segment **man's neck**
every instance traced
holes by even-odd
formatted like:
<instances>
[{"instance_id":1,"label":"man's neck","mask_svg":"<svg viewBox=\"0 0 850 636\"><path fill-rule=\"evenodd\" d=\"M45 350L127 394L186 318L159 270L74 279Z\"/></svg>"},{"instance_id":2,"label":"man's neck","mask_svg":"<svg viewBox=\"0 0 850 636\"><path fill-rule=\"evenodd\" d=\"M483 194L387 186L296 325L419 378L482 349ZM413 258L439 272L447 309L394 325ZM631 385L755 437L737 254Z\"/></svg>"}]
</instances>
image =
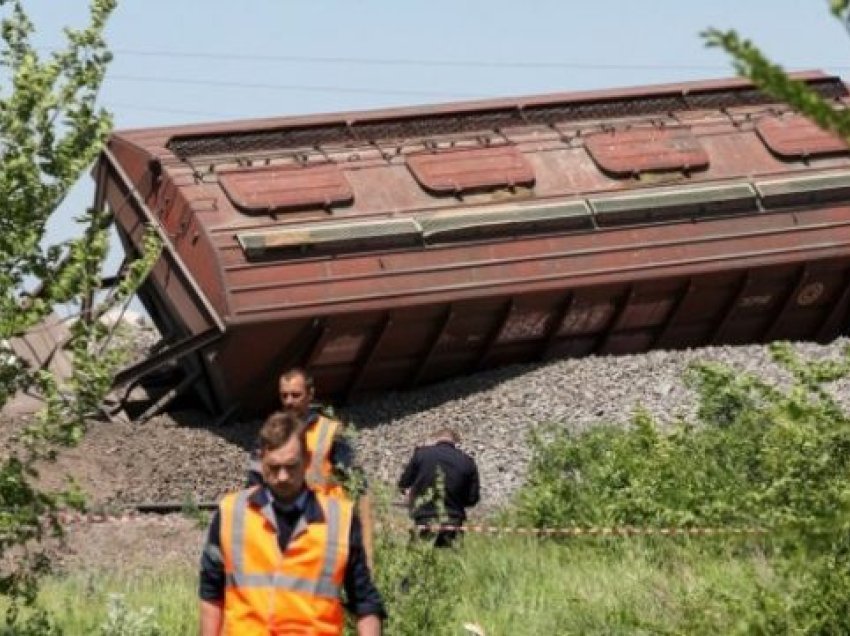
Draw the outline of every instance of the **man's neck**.
<instances>
[{"instance_id":1,"label":"man's neck","mask_svg":"<svg viewBox=\"0 0 850 636\"><path fill-rule=\"evenodd\" d=\"M291 497L285 498L280 495L270 488L266 488L270 497L273 502L286 507L297 506L299 505L305 495L306 490L306 486L302 486L302 488L298 493Z\"/></svg>"}]
</instances>

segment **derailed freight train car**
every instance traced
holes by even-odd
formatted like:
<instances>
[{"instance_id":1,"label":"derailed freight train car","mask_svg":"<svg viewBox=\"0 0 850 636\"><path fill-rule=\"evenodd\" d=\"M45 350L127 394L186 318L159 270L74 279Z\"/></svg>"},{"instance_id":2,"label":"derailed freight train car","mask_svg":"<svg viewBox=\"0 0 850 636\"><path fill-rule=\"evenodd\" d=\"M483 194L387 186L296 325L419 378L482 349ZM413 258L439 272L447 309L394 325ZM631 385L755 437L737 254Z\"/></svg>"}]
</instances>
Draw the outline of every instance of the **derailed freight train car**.
<instances>
[{"instance_id":1,"label":"derailed freight train car","mask_svg":"<svg viewBox=\"0 0 850 636\"><path fill-rule=\"evenodd\" d=\"M275 376L281 368L299 364L314 372L323 398L341 400L358 393L411 387L502 364L554 358L784 339L829 340L847 331L850 294L850 153L846 144L739 79L477 102L437 106L116 132L95 169L99 200L109 203L128 254L136 252L145 224L158 227L166 248L140 296L164 336L163 345L150 359L121 373L118 383L135 381L167 361L180 360L186 379L216 412L262 411L275 404ZM840 79L812 71L797 76L843 109L849 93Z\"/></svg>"}]
</instances>

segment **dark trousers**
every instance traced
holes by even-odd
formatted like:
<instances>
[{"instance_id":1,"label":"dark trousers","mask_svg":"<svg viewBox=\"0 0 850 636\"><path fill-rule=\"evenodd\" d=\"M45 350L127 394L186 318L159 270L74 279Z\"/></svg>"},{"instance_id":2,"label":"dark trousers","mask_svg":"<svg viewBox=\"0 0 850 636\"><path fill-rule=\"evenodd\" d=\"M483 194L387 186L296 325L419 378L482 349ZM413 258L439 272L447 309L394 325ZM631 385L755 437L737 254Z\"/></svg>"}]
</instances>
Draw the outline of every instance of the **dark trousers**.
<instances>
[{"instance_id":1,"label":"dark trousers","mask_svg":"<svg viewBox=\"0 0 850 636\"><path fill-rule=\"evenodd\" d=\"M458 529L462 526L463 522L459 520L450 520L444 523L440 524L434 520L424 519L417 519L415 522L416 526L435 526L432 528L425 528L417 527L411 531L411 538L433 543L434 547L444 548L452 546L457 538L462 537L463 531Z\"/></svg>"}]
</instances>

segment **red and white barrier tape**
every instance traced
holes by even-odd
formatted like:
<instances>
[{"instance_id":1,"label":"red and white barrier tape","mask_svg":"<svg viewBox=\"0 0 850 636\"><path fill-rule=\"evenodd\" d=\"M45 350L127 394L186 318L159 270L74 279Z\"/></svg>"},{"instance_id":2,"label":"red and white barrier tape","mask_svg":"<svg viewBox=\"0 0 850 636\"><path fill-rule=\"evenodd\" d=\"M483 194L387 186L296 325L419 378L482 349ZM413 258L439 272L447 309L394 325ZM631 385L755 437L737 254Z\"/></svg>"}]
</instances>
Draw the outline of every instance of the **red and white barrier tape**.
<instances>
[{"instance_id":1,"label":"red and white barrier tape","mask_svg":"<svg viewBox=\"0 0 850 636\"><path fill-rule=\"evenodd\" d=\"M609 527L579 527L545 528L484 525L475 524L462 526L433 524L429 525L412 525L390 524L386 527L396 531L453 532L498 535L506 534L535 536L596 537L664 536L707 536L730 535L763 535L769 533L766 529L758 527L644 527L629 526Z\"/></svg>"},{"instance_id":2,"label":"red and white barrier tape","mask_svg":"<svg viewBox=\"0 0 850 636\"><path fill-rule=\"evenodd\" d=\"M467 534L536 536L541 537L603 537L680 536L749 536L766 535L770 531L761 527L662 527L630 526L592 527L571 526L556 528L543 528L516 526L503 526L480 524L459 525L437 524L415 525L390 521L386 523L376 522L376 528L406 533L411 531L422 532L455 532ZM153 514L145 514L131 511L121 515L67 511L62 511L57 514L58 521L64 525L96 523L123 523L143 519L163 519L163 515Z\"/></svg>"}]
</instances>

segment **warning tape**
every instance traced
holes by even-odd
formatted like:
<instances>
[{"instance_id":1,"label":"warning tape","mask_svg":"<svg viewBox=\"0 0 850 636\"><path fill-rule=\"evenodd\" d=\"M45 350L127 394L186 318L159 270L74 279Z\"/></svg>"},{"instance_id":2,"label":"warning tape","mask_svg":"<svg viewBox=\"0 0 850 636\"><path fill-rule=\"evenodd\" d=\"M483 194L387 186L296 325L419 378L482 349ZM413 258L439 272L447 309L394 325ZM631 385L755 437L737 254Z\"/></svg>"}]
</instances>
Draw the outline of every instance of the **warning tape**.
<instances>
[{"instance_id":1,"label":"warning tape","mask_svg":"<svg viewBox=\"0 0 850 636\"><path fill-rule=\"evenodd\" d=\"M764 535L769 533L765 528L757 527L646 527L629 526L609 527L577 527L548 528L478 525L443 525L439 524L405 525L391 523L386 526L394 531L448 532L455 532L494 535L506 534L535 536L596 537L664 536Z\"/></svg>"},{"instance_id":2,"label":"warning tape","mask_svg":"<svg viewBox=\"0 0 850 636\"><path fill-rule=\"evenodd\" d=\"M573 526L554 528L546 528L476 524L463 525L441 524L407 524L390 521L375 523L376 529L386 529L400 533L419 532L454 532L470 534L494 535L511 535L549 537L627 537L660 536L670 537L681 536L754 536L769 534L769 530L762 527L669 527L629 526L592 527ZM155 514L148 514L131 511L120 514L61 511L56 515L62 525L69 525L97 523L123 523L144 519L165 520L166 516Z\"/></svg>"}]
</instances>

